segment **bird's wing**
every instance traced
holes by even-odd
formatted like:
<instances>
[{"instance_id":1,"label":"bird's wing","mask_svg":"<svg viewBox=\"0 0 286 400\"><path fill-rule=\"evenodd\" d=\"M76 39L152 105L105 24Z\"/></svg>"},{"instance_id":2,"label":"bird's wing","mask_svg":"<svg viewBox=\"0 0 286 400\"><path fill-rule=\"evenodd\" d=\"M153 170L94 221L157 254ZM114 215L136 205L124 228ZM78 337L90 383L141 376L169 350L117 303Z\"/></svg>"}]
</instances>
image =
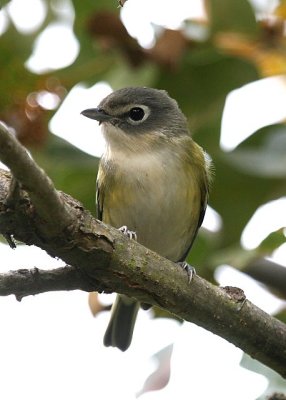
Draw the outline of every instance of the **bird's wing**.
<instances>
[{"instance_id":1,"label":"bird's wing","mask_svg":"<svg viewBox=\"0 0 286 400\"><path fill-rule=\"evenodd\" d=\"M210 157L207 153L203 153L204 161L204 166L203 173L195 175L200 177L198 184L200 189L200 209L199 216L196 229L190 239L190 243L188 247L182 257L179 261L180 262L185 260L192 246L197 235L199 229L203 222L208 202L209 196L209 192L213 174L213 166L212 161Z\"/></svg>"},{"instance_id":2,"label":"bird's wing","mask_svg":"<svg viewBox=\"0 0 286 400\"><path fill-rule=\"evenodd\" d=\"M191 238L191 240L185 252L178 262L186 261L185 260L196 238L199 229L203 222L207 206L208 200L208 196L209 190L207 180L206 180L204 185L201 188L201 200L200 211L197 226Z\"/></svg>"},{"instance_id":3,"label":"bird's wing","mask_svg":"<svg viewBox=\"0 0 286 400\"><path fill-rule=\"evenodd\" d=\"M102 221L103 213L103 199L104 195L103 188L102 189L100 183L99 179L97 179L96 184L96 202L97 218Z\"/></svg>"},{"instance_id":4,"label":"bird's wing","mask_svg":"<svg viewBox=\"0 0 286 400\"><path fill-rule=\"evenodd\" d=\"M203 222L207 206L208 202L209 194L209 189L207 183L202 190L201 188L201 205L199 217L198 222L197 230L199 229Z\"/></svg>"}]
</instances>

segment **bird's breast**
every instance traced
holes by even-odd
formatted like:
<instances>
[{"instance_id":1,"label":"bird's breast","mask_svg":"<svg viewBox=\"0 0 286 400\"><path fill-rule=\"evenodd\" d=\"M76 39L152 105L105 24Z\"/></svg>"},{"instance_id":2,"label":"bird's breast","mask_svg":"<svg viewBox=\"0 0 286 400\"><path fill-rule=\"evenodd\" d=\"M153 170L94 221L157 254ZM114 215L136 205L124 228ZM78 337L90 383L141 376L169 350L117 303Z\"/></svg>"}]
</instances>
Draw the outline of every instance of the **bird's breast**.
<instances>
[{"instance_id":1,"label":"bird's breast","mask_svg":"<svg viewBox=\"0 0 286 400\"><path fill-rule=\"evenodd\" d=\"M191 165L184 165L180 159L169 154L163 152L159 154L138 154L131 157L103 158L101 164L98 177L99 188L102 199L103 221L117 228L124 225L137 233L138 241L145 246L174 261L180 260L191 242L197 228L201 202L198 184L192 171Z\"/></svg>"}]
</instances>

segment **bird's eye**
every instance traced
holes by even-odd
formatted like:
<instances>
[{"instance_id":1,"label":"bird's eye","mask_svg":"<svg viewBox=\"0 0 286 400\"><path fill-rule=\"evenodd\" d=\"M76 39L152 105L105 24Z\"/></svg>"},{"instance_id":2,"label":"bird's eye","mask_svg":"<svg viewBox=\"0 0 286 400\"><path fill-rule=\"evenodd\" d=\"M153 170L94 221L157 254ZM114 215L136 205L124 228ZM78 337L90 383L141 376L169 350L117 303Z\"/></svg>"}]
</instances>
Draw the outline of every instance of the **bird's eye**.
<instances>
[{"instance_id":1,"label":"bird's eye","mask_svg":"<svg viewBox=\"0 0 286 400\"><path fill-rule=\"evenodd\" d=\"M145 114L144 110L142 108L138 107L133 107L129 112L129 118L133 121L137 122L142 120L144 118Z\"/></svg>"}]
</instances>

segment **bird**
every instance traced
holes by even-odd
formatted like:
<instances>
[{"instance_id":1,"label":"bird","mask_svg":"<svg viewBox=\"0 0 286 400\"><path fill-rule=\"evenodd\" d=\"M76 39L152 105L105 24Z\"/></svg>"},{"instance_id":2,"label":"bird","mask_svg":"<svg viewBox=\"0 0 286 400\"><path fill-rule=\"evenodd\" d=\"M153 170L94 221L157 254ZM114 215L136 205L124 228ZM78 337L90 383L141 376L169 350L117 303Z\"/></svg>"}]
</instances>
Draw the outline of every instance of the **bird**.
<instances>
[{"instance_id":1,"label":"bird","mask_svg":"<svg viewBox=\"0 0 286 400\"><path fill-rule=\"evenodd\" d=\"M103 99L97 107L83 110L80 114L99 122L107 145L100 161L96 187L97 218L109 224L133 238L137 239L139 243L187 269L190 280L194 271L185 261L203 221L208 201L210 184L212 173L212 162L210 156L192 139L186 118L175 100L164 90L146 87L127 87L116 90ZM116 347L123 351L127 350L131 343L135 323L140 304L137 300L119 293L112 307L110 320L104 338L104 345Z\"/></svg>"}]
</instances>

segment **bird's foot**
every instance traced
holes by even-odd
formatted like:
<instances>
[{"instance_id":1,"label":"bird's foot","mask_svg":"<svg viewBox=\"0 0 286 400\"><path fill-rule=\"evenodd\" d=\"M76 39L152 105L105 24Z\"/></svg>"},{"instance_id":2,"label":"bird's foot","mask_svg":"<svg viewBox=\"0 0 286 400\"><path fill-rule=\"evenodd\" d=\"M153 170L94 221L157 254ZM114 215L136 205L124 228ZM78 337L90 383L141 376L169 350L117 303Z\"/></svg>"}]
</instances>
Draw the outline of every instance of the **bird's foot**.
<instances>
[{"instance_id":1,"label":"bird's foot","mask_svg":"<svg viewBox=\"0 0 286 400\"><path fill-rule=\"evenodd\" d=\"M188 279L189 284L192 280L194 275L196 275L196 271L194 267L189 264L185 261L183 262L178 262L177 264L187 272L188 278Z\"/></svg>"},{"instance_id":2,"label":"bird's foot","mask_svg":"<svg viewBox=\"0 0 286 400\"><path fill-rule=\"evenodd\" d=\"M129 230L127 226L123 226L118 229L118 230L128 237L129 239L133 239L133 240L137 241L137 236L136 232Z\"/></svg>"}]
</instances>

